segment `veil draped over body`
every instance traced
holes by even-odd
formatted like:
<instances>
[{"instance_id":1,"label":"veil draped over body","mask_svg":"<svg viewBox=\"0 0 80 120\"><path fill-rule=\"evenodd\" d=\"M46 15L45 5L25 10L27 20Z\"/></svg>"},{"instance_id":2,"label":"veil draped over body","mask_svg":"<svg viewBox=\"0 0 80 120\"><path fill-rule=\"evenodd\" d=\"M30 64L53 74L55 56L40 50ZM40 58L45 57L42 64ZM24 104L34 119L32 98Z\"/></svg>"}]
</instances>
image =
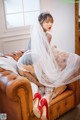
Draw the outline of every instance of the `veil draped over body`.
<instances>
[{"instance_id":1,"label":"veil draped over body","mask_svg":"<svg viewBox=\"0 0 80 120\"><path fill-rule=\"evenodd\" d=\"M73 75L73 74L77 72L76 71L80 68L80 56L77 55L73 53L68 53L68 57L66 61L66 68L65 66L63 70L62 71L58 64L55 57L55 52L59 51L59 49L54 47L53 50L51 47L48 41L48 39L45 32L44 33L43 29L38 21L37 22L33 27L31 33L31 51L36 54L37 60L32 54L32 60L34 64L33 63L34 67L35 73L40 83L44 85L44 86L51 87L55 87L70 83L74 81L79 79L80 77L80 73L76 75L77 74Z\"/></svg>"}]
</instances>

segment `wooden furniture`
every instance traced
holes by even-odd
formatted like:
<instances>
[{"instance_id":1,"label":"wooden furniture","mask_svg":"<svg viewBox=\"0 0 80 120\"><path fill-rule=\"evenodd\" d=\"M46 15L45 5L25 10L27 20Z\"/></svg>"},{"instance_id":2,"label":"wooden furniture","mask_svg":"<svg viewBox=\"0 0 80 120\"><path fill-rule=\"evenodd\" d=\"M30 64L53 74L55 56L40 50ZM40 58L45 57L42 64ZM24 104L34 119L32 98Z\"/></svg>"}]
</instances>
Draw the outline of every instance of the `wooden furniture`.
<instances>
[{"instance_id":1,"label":"wooden furniture","mask_svg":"<svg viewBox=\"0 0 80 120\"><path fill-rule=\"evenodd\" d=\"M77 2L75 2L75 53L79 55L80 55L80 29L79 16L80 18L79 13L79 3L80 5L79 1ZM77 0L75 0L75 1L76 1Z\"/></svg>"},{"instance_id":2,"label":"wooden furniture","mask_svg":"<svg viewBox=\"0 0 80 120\"><path fill-rule=\"evenodd\" d=\"M24 77L22 77L10 71L0 68L0 113L6 113L7 115L7 120L41 120L37 118L36 118L34 114L33 115L32 106L33 108L32 101L32 92L30 83L28 79ZM49 111L49 116L50 120L52 120L58 118L62 115L76 106L79 102L79 81L77 81L73 83L67 85L67 89L60 95L53 99L50 104ZM8 54L11 56L15 59L18 60L18 59L23 53L21 50L20 52L16 52L12 54Z\"/></svg>"}]
</instances>

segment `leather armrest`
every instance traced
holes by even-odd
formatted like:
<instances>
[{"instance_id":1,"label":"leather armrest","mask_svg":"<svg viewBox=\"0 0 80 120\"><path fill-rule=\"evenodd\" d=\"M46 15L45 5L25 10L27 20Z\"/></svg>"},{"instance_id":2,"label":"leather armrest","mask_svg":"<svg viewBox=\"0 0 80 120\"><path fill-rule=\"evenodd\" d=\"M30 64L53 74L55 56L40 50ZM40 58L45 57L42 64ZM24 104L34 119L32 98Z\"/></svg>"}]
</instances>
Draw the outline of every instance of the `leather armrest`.
<instances>
[{"instance_id":1,"label":"leather armrest","mask_svg":"<svg viewBox=\"0 0 80 120\"><path fill-rule=\"evenodd\" d=\"M74 91L79 88L79 80L76 81L67 85L68 87L68 89L70 89Z\"/></svg>"},{"instance_id":2,"label":"leather armrest","mask_svg":"<svg viewBox=\"0 0 80 120\"><path fill-rule=\"evenodd\" d=\"M67 85L68 87L68 89L70 89L74 91L75 97L76 98L75 101L76 105L79 104L79 93L80 95L79 90L80 92L79 87L79 80L76 81L72 83Z\"/></svg>"},{"instance_id":3,"label":"leather armrest","mask_svg":"<svg viewBox=\"0 0 80 120\"><path fill-rule=\"evenodd\" d=\"M8 82L6 86L6 95L11 99L15 101L18 100L17 93L18 89L22 88L27 92L28 96L31 96L29 98L31 102L32 100L32 91L31 86L29 80L23 77L19 76L14 80L14 79ZM11 76L10 75L10 77L11 77ZM8 77L8 79L9 79L9 78Z\"/></svg>"},{"instance_id":4,"label":"leather armrest","mask_svg":"<svg viewBox=\"0 0 80 120\"><path fill-rule=\"evenodd\" d=\"M10 98L8 99L12 99L11 100L16 102L19 101L20 97L20 91L18 96L18 91L23 88L25 93L25 96L21 96L24 97L27 99L28 97L28 101L31 103L32 101L32 91L30 83L28 79L24 77L22 77L18 75L17 75L14 73L13 72L2 69L0 69L0 90ZM27 103L31 112L32 109L32 104L31 104Z\"/></svg>"},{"instance_id":5,"label":"leather armrest","mask_svg":"<svg viewBox=\"0 0 80 120\"><path fill-rule=\"evenodd\" d=\"M75 80L77 81L72 82L67 85L69 89L74 90L72 91L76 91L79 87L79 80ZM69 77L68 79L70 79L70 80L76 77L78 71L79 71L78 69L77 72L76 72Z\"/></svg>"}]
</instances>

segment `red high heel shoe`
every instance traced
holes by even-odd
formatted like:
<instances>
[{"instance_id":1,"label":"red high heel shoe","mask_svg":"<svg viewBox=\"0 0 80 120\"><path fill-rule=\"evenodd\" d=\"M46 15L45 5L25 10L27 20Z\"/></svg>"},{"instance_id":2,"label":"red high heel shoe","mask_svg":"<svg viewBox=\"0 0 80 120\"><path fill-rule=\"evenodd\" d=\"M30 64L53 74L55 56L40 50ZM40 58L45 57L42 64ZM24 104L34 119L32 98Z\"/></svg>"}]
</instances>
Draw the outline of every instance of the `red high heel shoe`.
<instances>
[{"instance_id":1,"label":"red high heel shoe","mask_svg":"<svg viewBox=\"0 0 80 120\"><path fill-rule=\"evenodd\" d=\"M39 106L39 102L41 98L41 94L39 93L35 93L33 100L33 112L37 118L40 118L41 116L41 106Z\"/></svg>"},{"instance_id":2,"label":"red high heel shoe","mask_svg":"<svg viewBox=\"0 0 80 120\"><path fill-rule=\"evenodd\" d=\"M48 112L48 104L46 99L44 98L40 101L41 105L41 111L42 109L41 119L43 120L48 120L49 119Z\"/></svg>"}]
</instances>

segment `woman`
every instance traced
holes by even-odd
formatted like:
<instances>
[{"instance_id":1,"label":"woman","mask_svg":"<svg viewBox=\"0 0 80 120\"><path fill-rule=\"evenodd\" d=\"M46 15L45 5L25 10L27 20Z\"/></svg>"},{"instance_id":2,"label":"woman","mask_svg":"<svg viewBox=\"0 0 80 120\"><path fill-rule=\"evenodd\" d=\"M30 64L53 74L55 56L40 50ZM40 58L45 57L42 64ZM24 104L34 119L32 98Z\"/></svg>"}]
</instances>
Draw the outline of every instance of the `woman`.
<instances>
[{"instance_id":1,"label":"woman","mask_svg":"<svg viewBox=\"0 0 80 120\"><path fill-rule=\"evenodd\" d=\"M77 55L73 53L67 53L57 48L55 45L51 46L50 44L52 36L51 35L48 31L50 31L52 27L54 21L53 18L50 13L41 13L38 18L38 20L34 26L31 32L31 44L30 53L32 52L36 54L36 60L32 53L31 55L31 59L33 64L33 68L35 72L35 74L37 78L42 85L44 85L44 87L42 87L43 91L43 92L45 96L41 97L41 94L37 92L37 93L34 94L33 103L33 110L34 114L39 118L40 116L42 120L48 120L48 106L51 99L55 96L53 93L54 90L55 92L57 91L53 89L55 88L59 88L61 85L63 89L67 87L65 85L74 81L80 78L80 72L79 74L80 68L80 56ZM24 68L25 68L24 64L23 67Z\"/></svg>"}]
</instances>

